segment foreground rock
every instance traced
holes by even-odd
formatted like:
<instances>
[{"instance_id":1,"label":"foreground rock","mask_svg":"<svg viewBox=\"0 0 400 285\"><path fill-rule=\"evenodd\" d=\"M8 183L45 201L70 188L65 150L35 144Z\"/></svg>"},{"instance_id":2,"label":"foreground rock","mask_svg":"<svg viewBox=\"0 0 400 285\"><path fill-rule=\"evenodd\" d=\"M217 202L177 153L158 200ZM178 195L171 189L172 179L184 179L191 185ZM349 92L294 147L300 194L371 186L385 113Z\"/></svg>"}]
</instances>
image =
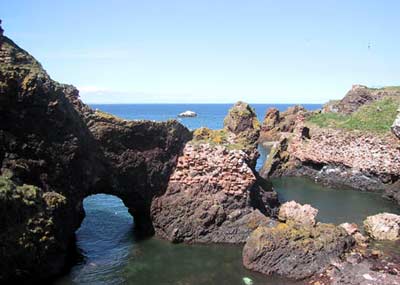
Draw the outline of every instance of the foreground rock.
<instances>
[{"instance_id":1,"label":"foreground rock","mask_svg":"<svg viewBox=\"0 0 400 285\"><path fill-rule=\"evenodd\" d=\"M318 210L314 208L307 204L303 205L299 204L294 201L290 201L285 203L280 207L278 215L278 219L283 222L291 221L296 224L303 226L314 226L316 223L315 218L318 214Z\"/></svg>"},{"instance_id":2,"label":"foreground rock","mask_svg":"<svg viewBox=\"0 0 400 285\"><path fill-rule=\"evenodd\" d=\"M318 224L314 227L304 227L288 222L290 223L279 223L278 225L271 227L262 226L258 228L251 234L246 243L243 250L243 263L246 268L269 275L276 274L295 279L304 279L325 271L331 263L340 258L345 252L351 248L354 242L353 238L346 233L343 229L330 224Z\"/></svg>"},{"instance_id":3,"label":"foreground rock","mask_svg":"<svg viewBox=\"0 0 400 285\"><path fill-rule=\"evenodd\" d=\"M78 91L72 86L60 84L51 79L36 60L5 36L0 36L0 173L3 180L0 189L0 218L2 222L0 261L0 283L18 282L22 280L28 280L32 283L40 279L51 277L63 270L67 260L73 252L75 232L79 226L84 216L82 200L90 194L103 193L112 194L120 197L133 215L139 230L148 233L153 232L150 216L150 206L153 196L164 194L177 160L185 144L191 137L191 133L176 121L161 123L145 121L129 122L101 112L95 112L80 101Z\"/></svg>"},{"instance_id":4,"label":"foreground rock","mask_svg":"<svg viewBox=\"0 0 400 285\"><path fill-rule=\"evenodd\" d=\"M400 240L400 216L398 215L387 213L382 213L373 216L369 216L364 222L364 228L367 234L372 238L378 240Z\"/></svg>"}]
</instances>

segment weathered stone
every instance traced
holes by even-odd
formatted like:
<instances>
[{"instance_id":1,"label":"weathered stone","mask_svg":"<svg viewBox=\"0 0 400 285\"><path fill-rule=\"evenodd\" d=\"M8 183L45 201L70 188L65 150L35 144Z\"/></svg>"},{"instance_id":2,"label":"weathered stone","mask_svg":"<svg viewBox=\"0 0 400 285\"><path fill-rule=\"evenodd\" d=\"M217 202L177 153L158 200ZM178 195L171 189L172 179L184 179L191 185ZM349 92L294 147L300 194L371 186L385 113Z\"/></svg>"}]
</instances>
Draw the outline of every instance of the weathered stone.
<instances>
[{"instance_id":1,"label":"weathered stone","mask_svg":"<svg viewBox=\"0 0 400 285\"><path fill-rule=\"evenodd\" d=\"M186 167L183 160L193 147L192 143L188 143L178 160L177 167L173 173L165 195L155 198L152 203L151 212L152 219L156 234L161 237L176 242L209 242L242 243L258 225L268 223L269 219L264 215L271 215L278 204L276 194L264 199L269 192L274 193L269 185L261 189L256 177L246 162L246 154L242 151L233 149L222 151L225 147L220 145L214 146L207 144L197 144L196 159L191 160L188 165L189 173L192 173L192 169L196 169L196 175L192 176L183 171ZM217 152L225 154L219 156L209 155L210 150L212 154ZM215 177L213 183L208 182L211 174ZM224 172L211 170L216 168L225 168ZM255 213L254 208L259 208L264 214L260 212ZM207 169L212 163L213 169Z\"/></svg>"},{"instance_id":2,"label":"weathered stone","mask_svg":"<svg viewBox=\"0 0 400 285\"><path fill-rule=\"evenodd\" d=\"M243 250L243 263L246 268L268 275L276 274L295 279L303 279L324 271L333 261L338 259L343 253L350 249L354 242L353 238L346 233L343 229L330 224L318 224L314 227L303 227L290 223L279 223L278 225L271 227L260 226L251 234L246 243Z\"/></svg>"},{"instance_id":3,"label":"weathered stone","mask_svg":"<svg viewBox=\"0 0 400 285\"><path fill-rule=\"evenodd\" d=\"M364 222L364 228L367 234L372 238L378 240L396 240L400 239L400 216L395 214L387 213L383 213L372 216L369 216Z\"/></svg>"},{"instance_id":4,"label":"weathered stone","mask_svg":"<svg viewBox=\"0 0 400 285\"><path fill-rule=\"evenodd\" d=\"M283 204L281 206L278 213L278 219L283 222L290 221L303 226L314 226L316 222L315 219L318 213L318 210L314 208L307 204L303 205L299 204L294 201L290 201Z\"/></svg>"}]
</instances>

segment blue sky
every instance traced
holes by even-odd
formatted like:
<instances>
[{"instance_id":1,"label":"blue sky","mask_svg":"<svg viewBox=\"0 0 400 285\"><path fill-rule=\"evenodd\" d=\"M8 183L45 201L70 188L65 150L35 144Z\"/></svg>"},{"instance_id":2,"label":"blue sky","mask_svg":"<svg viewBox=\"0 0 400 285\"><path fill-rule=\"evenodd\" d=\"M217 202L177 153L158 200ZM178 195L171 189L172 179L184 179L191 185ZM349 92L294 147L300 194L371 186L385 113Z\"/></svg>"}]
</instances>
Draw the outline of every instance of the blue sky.
<instances>
[{"instance_id":1,"label":"blue sky","mask_svg":"<svg viewBox=\"0 0 400 285\"><path fill-rule=\"evenodd\" d=\"M372 86L400 85L400 39L399 35L400 19L400 1L369 0L283 1L203 0L199 1L149 0L138 1L116 0L72 0L66 1L42 0L0 0L0 13L5 34L36 57L55 80L77 86L81 91L82 99L88 103L152 103L156 102L179 103L220 103L241 100L254 103L323 103L330 99L341 98L354 83Z\"/></svg>"}]
</instances>

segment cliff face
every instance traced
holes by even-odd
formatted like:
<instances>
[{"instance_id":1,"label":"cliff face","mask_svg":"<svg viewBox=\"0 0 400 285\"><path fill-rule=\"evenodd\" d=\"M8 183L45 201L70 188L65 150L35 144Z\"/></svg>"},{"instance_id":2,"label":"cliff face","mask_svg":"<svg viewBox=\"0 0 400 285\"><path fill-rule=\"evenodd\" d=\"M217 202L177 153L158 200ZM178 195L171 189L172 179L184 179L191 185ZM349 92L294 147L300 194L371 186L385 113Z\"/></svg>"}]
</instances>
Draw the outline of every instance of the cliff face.
<instances>
[{"instance_id":1,"label":"cliff face","mask_svg":"<svg viewBox=\"0 0 400 285\"><path fill-rule=\"evenodd\" d=\"M176 121L161 122L141 121L127 121L99 111L94 111L80 101L78 90L72 86L60 84L51 79L36 60L5 36L0 35L0 222L2 230L0 234L0 282L43 279L54 276L62 270L70 253L69 247L84 216L82 200L89 195L99 193L113 194L121 198L134 218L138 232L149 235L153 233L173 241L198 242L243 242L249 232L260 223L268 223L267 215L272 215L277 204L276 193L272 191L270 185L258 176L254 169L257 156L256 143L259 131L254 112L247 104L241 103L234 107L228 117L224 130L217 131L212 135L218 134L216 144L210 145L208 139L190 141L193 134Z\"/></svg>"}]
</instances>

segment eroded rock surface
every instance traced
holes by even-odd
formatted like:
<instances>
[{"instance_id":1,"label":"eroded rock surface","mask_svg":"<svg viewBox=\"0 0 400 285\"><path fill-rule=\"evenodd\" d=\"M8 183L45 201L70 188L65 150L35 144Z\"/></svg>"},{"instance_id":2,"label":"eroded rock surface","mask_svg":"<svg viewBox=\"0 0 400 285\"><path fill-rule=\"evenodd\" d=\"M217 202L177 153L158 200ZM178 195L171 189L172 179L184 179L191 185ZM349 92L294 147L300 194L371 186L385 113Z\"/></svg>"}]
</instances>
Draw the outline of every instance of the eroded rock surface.
<instances>
[{"instance_id":1,"label":"eroded rock surface","mask_svg":"<svg viewBox=\"0 0 400 285\"><path fill-rule=\"evenodd\" d=\"M318 224L314 227L305 227L288 222L290 223L279 223L278 225L270 227L260 226L251 234L246 243L243 250L243 263L246 268L268 275L276 274L295 279L304 279L325 271L331 263L340 258L345 252L351 248L354 242L353 238L346 233L342 228L329 224Z\"/></svg>"},{"instance_id":2,"label":"eroded rock surface","mask_svg":"<svg viewBox=\"0 0 400 285\"><path fill-rule=\"evenodd\" d=\"M260 142L280 141L284 137L286 133L292 133L295 128L297 117L300 115L305 116L308 112L303 106L297 105L296 106L290 107L284 112L280 112L278 109L274 108L269 109L266 114L262 124L260 136Z\"/></svg>"},{"instance_id":3,"label":"eroded rock surface","mask_svg":"<svg viewBox=\"0 0 400 285\"><path fill-rule=\"evenodd\" d=\"M260 225L267 225L272 221L265 216L271 216L276 210L278 203L276 192L272 191L272 187L257 174L254 169L258 154L256 146L259 130L254 112L247 103L239 102L232 107L227 116L222 130L210 130L206 128L197 129L194 133L194 140L186 145L169 182L165 195L155 198L152 204L151 213L154 227L157 235L175 242L211 242L240 243L244 242L250 233Z\"/></svg>"},{"instance_id":4,"label":"eroded rock surface","mask_svg":"<svg viewBox=\"0 0 400 285\"><path fill-rule=\"evenodd\" d=\"M73 241L75 232L84 216L82 201L88 195L99 193L114 194L121 198L135 218L135 225L149 233L153 232L150 217L150 205L152 198L165 192L171 174L176 165L176 161L187 141L191 138L191 134L185 127L174 121L162 123L143 121L129 122L104 113L94 111L80 101L78 91L72 86L60 84L51 79L36 60L5 36L0 36L0 173L10 186L3 186L0 201L3 205L0 220L7 222L1 230L8 235L2 235L0 254L0 282L15 280L35 280L53 276L61 271L65 265L65 261L71 251L67 250ZM63 198L60 206L55 202ZM13 214L19 208L21 213ZM10 207L15 210L7 211Z\"/></svg>"},{"instance_id":5,"label":"eroded rock surface","mask_svg":"<svg viewBox=\"0 0 400 285\"><path fill-rule=\"evenodd\" d=\"M372 238L378 240L396 240L400 239L400 216L395 214L387 213L376 214L378 215L369 216L364 222L364 228L367 234Z\"/></svg>"}]
</instances>

